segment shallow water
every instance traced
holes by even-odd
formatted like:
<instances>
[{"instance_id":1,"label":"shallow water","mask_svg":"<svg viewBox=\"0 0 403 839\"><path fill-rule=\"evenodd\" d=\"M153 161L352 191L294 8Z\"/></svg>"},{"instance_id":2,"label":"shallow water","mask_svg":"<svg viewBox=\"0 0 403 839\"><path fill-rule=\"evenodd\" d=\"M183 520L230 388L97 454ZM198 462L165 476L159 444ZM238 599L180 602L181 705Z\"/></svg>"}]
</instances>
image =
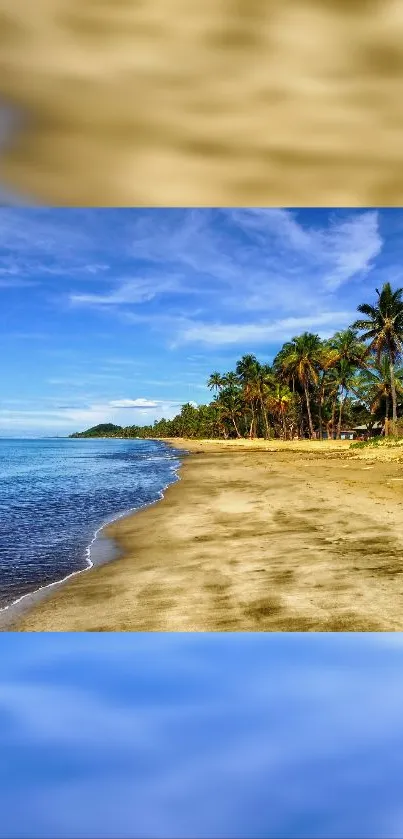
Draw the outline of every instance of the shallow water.
<instances>
[{"instance_id":1,"label":"shallow water","mask_svg":"<svg viewBox=\"0 0 403 839\"><path fill-rule=\"evenodd\" d=\"M179 462L177 453L159 441L96 439L79 440L61 439L21 440L0 439L0 604L3 608L22 596L88 567L93 562L101 563L111 557L111 546L104 539L95 541L90 556L89 547L99 527L120 515L156 501L165 487L175 480Z\"/></svg>"}]
</instances>

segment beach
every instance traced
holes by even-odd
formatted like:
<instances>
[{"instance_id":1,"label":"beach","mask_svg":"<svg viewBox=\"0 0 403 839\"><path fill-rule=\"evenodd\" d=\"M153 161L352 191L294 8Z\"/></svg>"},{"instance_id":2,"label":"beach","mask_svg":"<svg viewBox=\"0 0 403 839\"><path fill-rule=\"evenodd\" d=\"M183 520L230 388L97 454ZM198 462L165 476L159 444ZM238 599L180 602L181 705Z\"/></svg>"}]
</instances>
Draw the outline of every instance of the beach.
<instances>
[{"instance_id":1,"label":"beach","mask_svg":"<svg viewBox=\"0 0 403 839\"><path fill-rule=\"evenodd\" d=\"M180 469L180 480L169 488L161 501L110 525L103 533L118 544L121 555L111 562L77 575L7 627L19 631L399 631L403 628L403 475L401 451L351 450L348 443L286 443L258 441L174 441L170 444L190 452Z\"/></svg>"}]
</instances>

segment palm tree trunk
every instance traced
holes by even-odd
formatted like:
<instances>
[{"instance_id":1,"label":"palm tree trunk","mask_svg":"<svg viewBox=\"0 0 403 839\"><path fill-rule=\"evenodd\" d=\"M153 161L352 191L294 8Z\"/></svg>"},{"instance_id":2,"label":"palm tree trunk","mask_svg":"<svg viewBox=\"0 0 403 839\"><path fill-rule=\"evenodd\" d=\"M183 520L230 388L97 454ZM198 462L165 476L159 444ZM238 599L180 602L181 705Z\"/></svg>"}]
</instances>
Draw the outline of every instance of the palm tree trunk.
<instances>
[{"instance_id":1,"label":"palm tree trunk","mask_svg":"<svg viewBox=\"0 0 403 839\"><path fill-rule=\"evenodd\" d=\"M261 407L264 419L265 429L266 432L265 439L269 439L270 433L269 425L268 420L267 411L264 404L263 399L261 399Z\"/></svg>"},{"instance_id":2,"label":"palm tree trunk","mask_svg":"<svg viewBox=\"0 0 403 839\"><path fill-rule=\"evenodd\" d=\"M336 409L337 397L337 393L334 397L332 405L331 427L331 433L332 439L334 438L335 422Z\"/></svg>"},{"instance_id":3,"label":"palm tree trunk","mask_svg":"<svg viewBox=\"0 0 403 839\"><path fill-rule=\"evenodd\" d=\"M254 435L254 429L255 415L253 402L252 401L251 406L252 416L249 431L249 436L251 440Z\"/></svg>"},{"instance_id":4,"label":"palm tree trunk","mask_svg":"<svg viewBox=\"0 0 403 839\"><path fill-rule=\"evenodd\" d=\"M345 396L343 396L343 390L342 388L339 408L339 415L337 433L337 439L340 439L341 437L342 414L345 398Z\"/></svg>"},{"instance_id":5,"label":"palm tree trunk","mask_svg":"<svg viewBox=\"0 0 403 839\"><path fill-rule=\"evenodd\" d=\"M281 415L282 425L283 435L283 439L286 440L287 438L287 432L285 419L285 415L284 410Z\"/></svg>"},{"instance_id":6,"label":"palm tree trunk","mask_svg":"<svg viewBox=\"0 0 403 839\"><path fill-rule=\"evenodd\" d=\"M391 384L392 406L392 434L396 436L397 430L397 403L396 388L395 379L394 364L392 355L390 352L390 376Z\"/></svg>"},{"instance_id":7,"label":"palm tree trunk","mask_svg":"<svg viewBox=\"0 0 403 839\"><path fill-rule=\"evenodd\" d=\"M384 437L388 436L389 413L389 398L390 397L386 396L385 403L385 418L383 430L382 432Z\"/></svg>"},{"instance_id":8,"label":"palm tree trunk","mask_svg":"<svg viewBox=\"0 0 403 839\"><path fill-rule=\"evenodd\" d=\"M307 385L305 381L304 384L304 389L307 409L309 428L310 438L313 439L314 432L311 413L310 403Z\"/></svg>"},{"instance_id":9,"label":"palm tree trunk","mask_svg":"<svg viewBox=\"0 0 403 839\"><path fill-rule=\"evenodd\" d=\"M236 423L235 417L232 415L231 417L234 428L236 432L237 437L240 438L241 436L240 432Z\"/></svg>"},{"instance_id":10,"label":"palm tree trunk","mask_svg":"<svg viewBox=\"0 0 403 839\"><path fill-rule=\"evenodd\" d=\"M321 394L319 402L319 439L323 441L323 428L322 411L323 401L323 397Z\"/></svg>"},{"instance_id":11,"label":"palm tree trunk","mask_svg":"<svg viewBox=\"0 0 403 839\"><path fill-rule=\"evenodd\" d=\"M248 423L249 407L245 398L244 400L243 398L242 407L243 412L242 417L242 423L243 431L242 436L245 437L248 435Z\"/></svg>"},{"instance_id":12,"label":"palm tree trunk","mask_svg":"<svg viewBox=\"0 0 403 839\"><path fill-rule=\"evenodd\" d=\"M257 435L258 429L258 421L257 406L256 402L252 402L253 419L252 430L252 436L254 439Z\"/></svg>"}]
</instances>

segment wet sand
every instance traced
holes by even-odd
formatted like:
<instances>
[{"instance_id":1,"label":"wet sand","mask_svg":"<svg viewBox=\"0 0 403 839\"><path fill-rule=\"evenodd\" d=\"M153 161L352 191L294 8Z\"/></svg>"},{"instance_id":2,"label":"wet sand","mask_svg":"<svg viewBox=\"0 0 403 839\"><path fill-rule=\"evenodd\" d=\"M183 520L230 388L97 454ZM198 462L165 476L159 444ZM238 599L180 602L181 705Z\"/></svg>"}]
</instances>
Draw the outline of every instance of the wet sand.
<instances>
[{"instance_id":1,"label":"wet sand","mask_svg":"<svg viewBox=\"0 0 403 839\"><path fill-rule=\"evenodd\" d=\"M104 532L118 542L124 556L76 577L9 628L23 631L403 631L403 476L402 453L394 451L394 460L381 460L377 452L351 453L348 443L316 444L227 443L175 441L178 447L192 450L181 470L181 480L169 488L163 501L113 524Z\"/></svg>"}]
</instances>

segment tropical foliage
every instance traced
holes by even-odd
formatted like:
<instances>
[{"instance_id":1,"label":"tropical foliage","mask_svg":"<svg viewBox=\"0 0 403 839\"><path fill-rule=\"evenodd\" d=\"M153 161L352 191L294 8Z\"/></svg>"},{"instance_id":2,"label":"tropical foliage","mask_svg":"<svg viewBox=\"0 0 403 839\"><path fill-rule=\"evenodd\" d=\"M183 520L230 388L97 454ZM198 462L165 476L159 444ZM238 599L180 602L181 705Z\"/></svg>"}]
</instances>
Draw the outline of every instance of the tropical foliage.
<instances>
[{"instance_id":1,"label":"tropical foliage","mask_svg":"<svg viewBox=\"0 0 403 839\"><path fill-rule=\"evenodd\" d=\"M392 290L390 283L385 283L381 291L376 288L377 300L375 304L364 303L358 306L358 311L365 316L365 319L358 319L353 326L362 332L362 341L369 341L369 349L375 352L378 364L384 355L389 361L391 395L392 399L392 420L395 428L397 420L397 393L395 377L395 366L401 355L403 344L403 303L402 299L403 289Z\"/></svg>"},{"instance_id":2,"label":"tropical foliage","mask_svg":"<svg viewBox=\"0 0 403 839\"><path fill-rule=\"evenodd\" d=\"M403 349L403 289L393 290L388 282L378 291L375 303L363 303L357 307L362 316L350 327L324 340L314 333L306 332L285 343L270 364L260 362L254 354L246 354L236 362L233 370L223 373L214 370L206 383L213 396L209 405L185 404L174 419L160 419L152 425L126 427L102 425L75 436L86 436L222 438L280 438L286 440L297 438L341 438L343 428L363 426L369 431L377 425L385 436L396 433L399 414L403 414L403 370L399 365Z\"/></svg>"}]
</instances>

